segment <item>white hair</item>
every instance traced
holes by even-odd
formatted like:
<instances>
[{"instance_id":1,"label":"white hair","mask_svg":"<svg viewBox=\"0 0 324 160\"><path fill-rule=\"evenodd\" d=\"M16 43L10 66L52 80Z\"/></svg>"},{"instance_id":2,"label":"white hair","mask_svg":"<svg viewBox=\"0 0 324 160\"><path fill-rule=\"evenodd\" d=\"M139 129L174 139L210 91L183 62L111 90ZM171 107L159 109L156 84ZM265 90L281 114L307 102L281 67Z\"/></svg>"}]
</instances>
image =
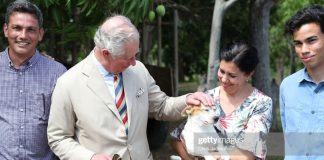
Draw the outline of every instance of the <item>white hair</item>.
<instances>
[{"instance_id":1,"label":"white hair","mask_svg":"<svg viewBox=\"0 0 324 160\"><path fill-rule=\"evenodd\" d=\"M95 34L94 39L95 46L101 49L106 48L112 55L114 57L125 54L125 46L128 42L139 41L139 33L137 29L136 28L127 17L121 15L117 15L112 17L111 17L106 20L107 23L114 23L108 21L112 19L113 18L118 18L121 22L120 24L116 25L112 25L113 27L108 28L110 29L103 30L102 26L99 27Z\"/></svg>"}]
</instances>

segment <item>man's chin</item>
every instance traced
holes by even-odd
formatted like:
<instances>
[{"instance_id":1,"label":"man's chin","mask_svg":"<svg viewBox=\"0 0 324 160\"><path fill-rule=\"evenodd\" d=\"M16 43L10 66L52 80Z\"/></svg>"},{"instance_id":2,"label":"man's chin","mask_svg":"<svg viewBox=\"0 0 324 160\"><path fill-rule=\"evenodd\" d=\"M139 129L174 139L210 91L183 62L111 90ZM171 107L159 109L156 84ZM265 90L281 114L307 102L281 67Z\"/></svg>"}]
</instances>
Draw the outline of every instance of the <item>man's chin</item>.
<instances>
[{"instance_id":1,"label":"man's chin","mask_svg":"<svg viewBox=\"0 0 324 160\"><path fill-rule=\"evenodd\" d=\"M18 55L32 55L34 52L34 50L32 50L25 48L16 48L14 52Z\"/></svg>"}]
</instances>

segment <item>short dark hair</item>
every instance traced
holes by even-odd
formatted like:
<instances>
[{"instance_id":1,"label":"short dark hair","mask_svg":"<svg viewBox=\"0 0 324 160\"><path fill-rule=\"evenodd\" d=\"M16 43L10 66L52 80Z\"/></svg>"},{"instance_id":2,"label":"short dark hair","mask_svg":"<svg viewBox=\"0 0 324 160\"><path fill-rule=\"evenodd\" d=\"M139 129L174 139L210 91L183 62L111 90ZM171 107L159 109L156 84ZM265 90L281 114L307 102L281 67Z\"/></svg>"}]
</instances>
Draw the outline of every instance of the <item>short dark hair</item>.
<instances>
[{"instance_id":1,"label":"short dark hair","mask_svg":"<svg viewBox=\"0 0 324 160\"><path fill-rule=\"evenodd\" d=\"M43 28L43 17L42 13L38 7L34 4L26 0L16 0L8 5L5 16L5 23L8 24L9 24L9 20L10 16L16 12L24 13L28 13L33 15L38 21L39 27L42 28Z\"/></svg>"},{"instance_id":2,"label":"short dark hair","mask_svg":"<svg viewBox=\"0 0 324 160\"><path fill-rule=\"evenodd\" d=\"M302 25L310 23L317 23L319 26L320 24L321 32L324 33L324 7L320 5L313 5L311 6L306 7L299 11L286 22L285 27L285 33L288 34L292 35L295 31L299 29Z\"/></svg>"},{"instance_id":3,"label":"short dark hair","mask_svg":"<svg viewBox=\"0 0 324 160\"><path fill-rule=\"evenodd\" d=\"M227 62L232 62L243 72L249 74L254 71L256 67L259 62L257 50L252 46L249 45L243 41L234 41L230 43L222 50L220 60L223 60Z\"/></svg>"}]
</instances>

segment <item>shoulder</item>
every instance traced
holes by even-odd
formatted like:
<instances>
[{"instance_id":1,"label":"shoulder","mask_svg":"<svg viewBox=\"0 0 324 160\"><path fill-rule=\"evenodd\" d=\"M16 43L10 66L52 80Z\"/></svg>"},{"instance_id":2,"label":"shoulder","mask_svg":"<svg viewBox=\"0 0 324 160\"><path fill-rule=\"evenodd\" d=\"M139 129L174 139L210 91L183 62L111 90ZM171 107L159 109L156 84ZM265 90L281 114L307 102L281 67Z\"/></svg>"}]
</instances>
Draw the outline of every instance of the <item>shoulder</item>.
<instances>
[{"instance_id":1,"label":"shoulder","mask_svg":"<svg viewBox=\"0 0 324 160\"><path fill-rule=\"evenodd\" d=\"M80 62L76 64L67 70L59 79L61 81L71 82L71 79L78 79L78 75L81 75L82 71L87 64L85 64L85 59Z\"/></svg>"},{"instance_id":2,"label":"shoulder","mask_svg":"<svg viewBox=\"0 0 324 160\"><path fill-rule=\"evenodd\" d=\"M130 70L147 70L147 69L143 63L137 60L136 61L136 65L135 66L131 66L127 69Z\"/></svg>"},{"instance_id":3,"label":"shoulder","mask_svg":"<svg viewBox=\"0 0 324 160\"><path fill-rule=\"evenodd\" d=\"M261 91L256 88L254 88L253 92L252 96L253 94L253 99L254 97L257 101L262 102L268 103L272 103L272 100L270 96L269 98L269 96L265 94Z\"/></svg>"},{"instance_id":4,"label":"shoulder","mask_svg":"<svg viewBox=\"0 0 324 160\"><path fill-rule=\"evenodd\" d=\"M62 64L59 62L54 60L54 59L40 55L40 60L41 64L44 68L48 69L48 71L62 72L62 73L66 71L66 67Z\"/></svg>"},{"instance_id":5,"label":"shoulder","mask_svg":"<svg viewBox=\"0 0 324 160\"><path fill-rule=\"evenodd\" d=\"M5 63L4 60L5 62L5 52L3 51L1 52L0 53L0 63L1 65Z\"/></svg>"},{"instance_id":6,"label":"shoulder","mask_svg":"<svg viewBox=\"0 0 324 160\"><path fill-rule=\"evenodd\" d=\"M298 83L303 77L305 73L305 69L302 69L290 75L285 78L284 79L280 85L280 88L284 87L288 85L290 86L292 84L298 84Z\"/></svg>"},{"instance_id":7,"label":"shoulder","mask_svg":"<svg viewBox=\"0 0 324 160\"><path fill-rule=\"evenodd\" d=\"M5 51L6 50L0 52L0 56L1 58L4 57Z\"/></svg>"},{"instance_id":8,"label":"shoulder","mask_svg":"<svg viewBox=\"0 0 324 160\"><path fill-rule=\"evenodd\" d=\"M134 74L133 75L146 77L146 76L150 75L148 70L145 65L141 62L140 61L136 61L136 65L134 66L129 66L125 71L130 74Z\"/></svg>"},{"instance_id":9,"label":"shoulder","mask_svg":"<svg viewBox=\"0 0 324 160\"><path fill-rule=\"evenodd\" d=\"M213 97L215 97L219 95L219 91L220 87L219 85L218 87L205 91L205 93Z\"/></svg>"}]
</instances>

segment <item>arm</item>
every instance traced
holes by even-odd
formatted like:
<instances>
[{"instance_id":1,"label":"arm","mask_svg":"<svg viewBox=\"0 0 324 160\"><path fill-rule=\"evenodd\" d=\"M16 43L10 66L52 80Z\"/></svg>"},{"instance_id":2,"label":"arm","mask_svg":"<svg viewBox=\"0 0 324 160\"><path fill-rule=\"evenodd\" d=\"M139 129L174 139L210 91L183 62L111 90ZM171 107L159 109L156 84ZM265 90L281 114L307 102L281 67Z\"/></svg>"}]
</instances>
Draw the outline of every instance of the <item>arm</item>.
<instances>
[{"instance_id":1,"label":"arm","mask_svg":"<svg viewBox=\"0 0 324 160\"><path fill-rule=\"evenodd\" d=\"M52 95L52 101L47 131L48 135L48 139L49 145L53 151L60 159L65 160L90 160L94 154L94 152L87 149L81 145L74 139L75 133L75 124L76 120L70 98L67 91L65 89L68 87L64 87L59 79Z\"/></svg>"},{"instance_id":2,"label":"arm","mask_svg":"<svg viewBox=\"0 0 324 160\"><path fill-rule=\"evenodd\" d=\"M172 145L172 147L181 158L183 160L191 160L195 159L190 155L187 152L184 145L181 141L182 140L177 140L173 141L171 145Z\"/></svg>"},{"instance_id":3,"label":"arm","mask_svg":"<svg viewBox=\"0 0 324 160\"><path fill-rule=\"evenodd\" d=\"M214 103L211 97L201 92L197 92L192 94L188 94L176 97L170 97L164 93L156 83L154 79L150 74L146 68L141 62L137 62L136 68L135 66L134 68L134 72L138 73L137 77L141 77L145 79L144 83L146 84L149 104L149 112L150 116L151 116L158 120L177 120L182 118L181 113L185 107L189 104L196 105L200 105L200 101L201 102L205 105L210 106ZM146 89L144 88L144 89L146 93Z\"/></svg>"},{"instance_id":4,"label":"arm","mask_svg":"<svg viewBox=\"0 0 324 160\"><path fill-rule=\"evenodd\" d=\"M285 109L284 96L283 82L282 85L280 87L279 96L280 112L281 121L283 130L284 132L286 127L285 118L285 111L284 113Z\"/></svg>"},{"instance_id":5,"label":"arm","mask_svg":"<svg viewBox=\"0 0 324 160\"><path fill-rule=\"evenodd\" d=\"M229 155L227 155L230 160L255 160L256 158L252 152L246 150L238 149L240 148L236 148L232 150L227 154ZM224 157L221 157L225 155L218 155L214 156L215 158L216 159L222 158Z\"/></svg>"},{"instance_id":6,"label":"arm","mask_svg":"<svg viewBox=\"0 0 324 160\"><path fill-rule=\"evenodd\" d=\"M249 157L250 157L248 153L251 153L256 157L263 159L265 159L266 153L266 136L268 133L270 129L272 121L272 101L270 97L267 97L263 96L265 97L260 97L250 104L253 109L250 114L249 118L247 122L246 127L243 131L242 134L243 141L238 142L236 147L240 150L234 150L233 154L234 153L243 153Z\"/></svg>"},{"instance_id":7,"label":"arm","mask_svg":"<svg viewBox=\"0 0 324 160\"><path fill-rule=\"evenodd\" d=\"M251 152L243 150L237 148L234 150L227 154L229 155L230 160L254 160L255 158L255 156ZM171 143L172 147L181 158L183 160L194 160L194 157L189 154L186 150L184 145L181 140L176 140ZM220 154L219 153L215 153L214 155L213 153L213 158L216 160L222 158Z\"/></svg>"},{"instance_id":8,"label":"arm","mask_svg":"<svg viewBox=\"0 0 324 160\"><path fill-rule=\"evenodd\" d=\"M230 160L255 160L255 158L254 154L248 151L237 148L228 153L228 155L227 155ZM181 140L176 140L171 143L172 147L181 158L183 160L194 160L194 157L189 154L186 150L184 145ZM223 158L223 157L217 152L213 154L213 158L216 160ZM222 156L224 156L223 154Z\"/></svg>"}]
</instances>

